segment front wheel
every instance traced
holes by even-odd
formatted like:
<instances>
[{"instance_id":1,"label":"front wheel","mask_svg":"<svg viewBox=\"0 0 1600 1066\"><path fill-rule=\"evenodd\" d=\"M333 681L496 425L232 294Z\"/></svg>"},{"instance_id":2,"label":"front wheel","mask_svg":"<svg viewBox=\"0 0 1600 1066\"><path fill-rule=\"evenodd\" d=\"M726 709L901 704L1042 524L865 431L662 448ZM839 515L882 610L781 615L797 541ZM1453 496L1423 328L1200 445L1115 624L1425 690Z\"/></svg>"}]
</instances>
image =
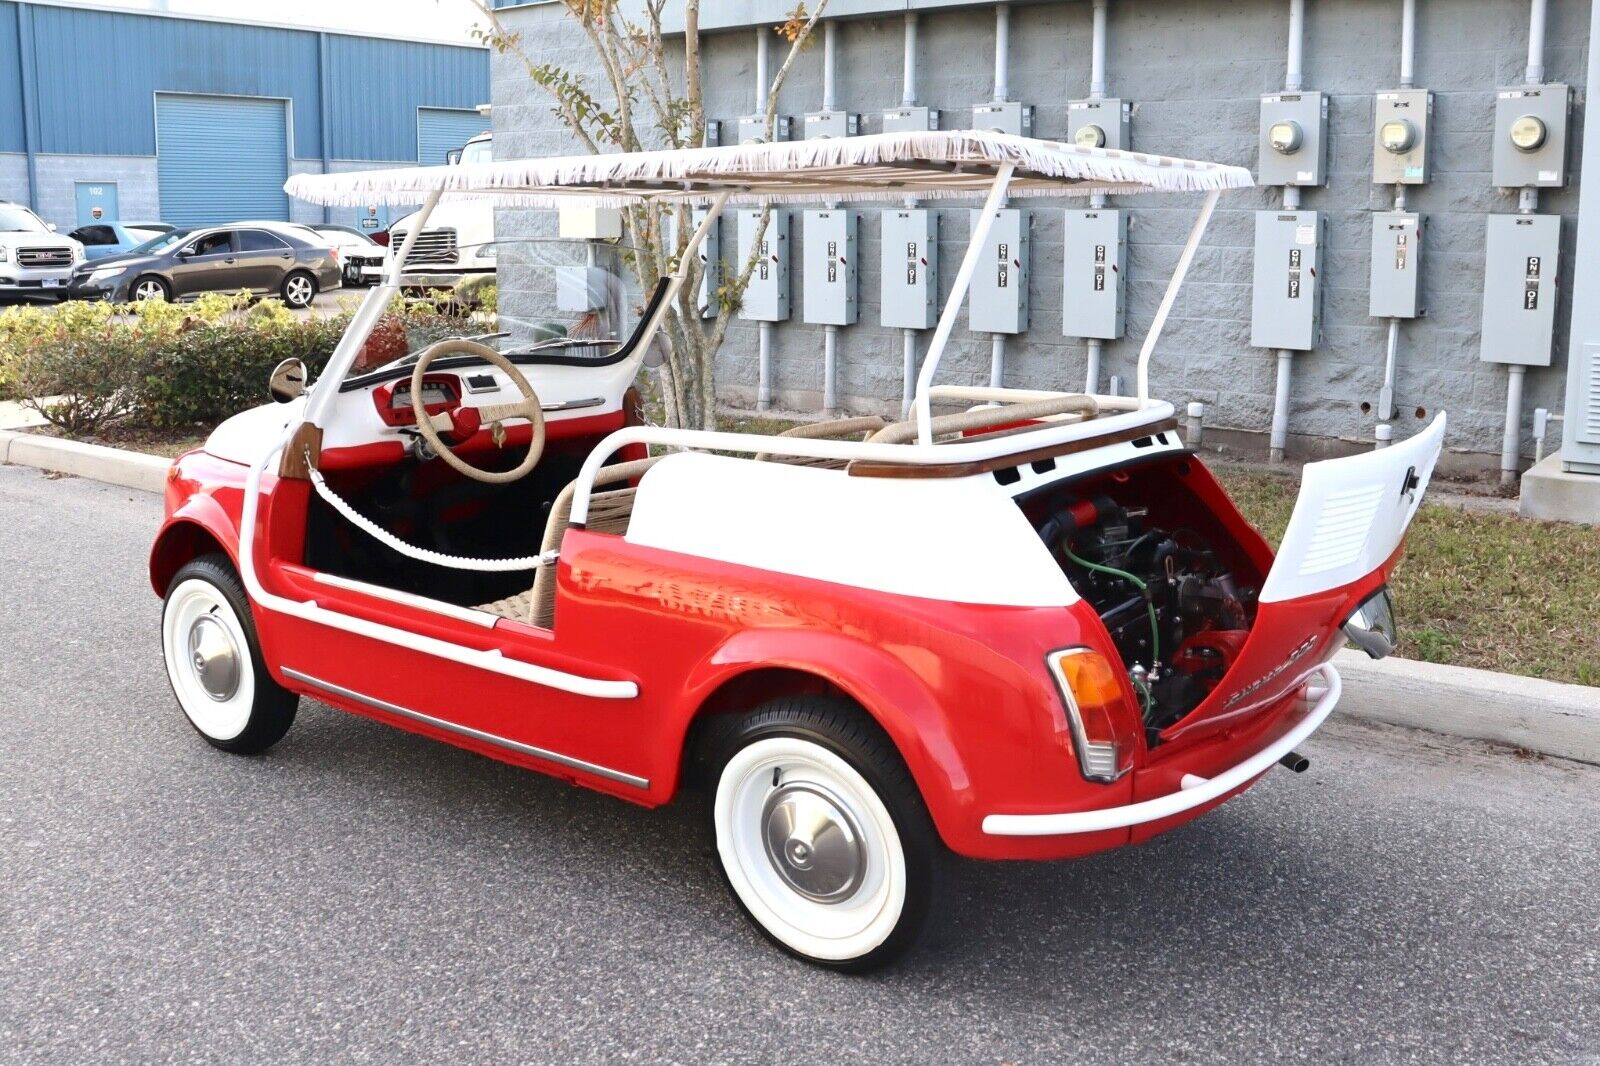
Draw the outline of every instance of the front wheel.
<instances>
[{"instance_id":1,"label":"front wheel","mask_svg":"<svg viewBox=\"0 0 1600 1066\"><path fill-rule=\"evenodd\" d=\"M281 287L281 295L283 300L289 307L298 309L307 307L312 303L317 291L316 282L311 275L303 271L294 271L286 276Z\"/></svg>"},{"instance_id":2,"label":"front wheel","mask_svg":"<svg viewBox=\"0 0 1600 1066\"><path fill-rule=\"evenodd\" d=\"M295 718L299 697L278 685L268 673L263 662L246 595L226 557L213 554L193 560L178 571L169 585L162 616L162 644L167 674L177 701L195 730L212 746L237 754L254 754L266 750L284 736Z\"/></svg>"},{"instance_id":3,"label":"front wheel","mask_svg":"<svg viewBox=\"0 0 1600 1066\"><path fill-rule=\"evenodd\" d=\"M161 278L151 275L146 275L138 278L131 287L131 295L135 301L155 301L166 302L171 300L171 292L166 282Z\"/></svg>"},{"instance_id":4,"label":"front wheel","mask_svg":"<svg viewBox=\"0 0 1600 1066\"><path fill-rule=\"evenodd\" d=\"M775 700L740 721L730 731L715 788L712 819L721 871L740 907L767 937L794 956L827 968L858 972L888 964L918 943L944 895L948 860L914 782L890 740L860 709L841 701L814 696Z\"/></svg>"}]
</instances>

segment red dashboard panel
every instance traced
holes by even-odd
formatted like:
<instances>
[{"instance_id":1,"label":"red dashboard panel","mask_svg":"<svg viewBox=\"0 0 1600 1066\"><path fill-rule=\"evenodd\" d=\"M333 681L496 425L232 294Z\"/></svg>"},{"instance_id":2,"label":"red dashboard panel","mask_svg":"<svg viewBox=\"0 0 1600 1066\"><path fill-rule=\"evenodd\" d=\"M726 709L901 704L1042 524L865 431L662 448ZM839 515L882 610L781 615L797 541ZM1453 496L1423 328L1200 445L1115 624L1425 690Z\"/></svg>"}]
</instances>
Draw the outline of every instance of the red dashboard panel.
<instances>
[{"instance_id":1,"label":"red dashboard panel","mask_svg":"<svg viewBox=\"0 0 1600 1066\"><path fill-rule=\"evenodd\" d=\"M411 400L411 381L407 378L384 384L374 389L372 395L380 419L388 426L415 426L416 420ZM423 380L423 392L427 414L433 415L451 410L460 404L462 392L459 378L452 374L427 374Z\"/></svg>"}]
</instances>

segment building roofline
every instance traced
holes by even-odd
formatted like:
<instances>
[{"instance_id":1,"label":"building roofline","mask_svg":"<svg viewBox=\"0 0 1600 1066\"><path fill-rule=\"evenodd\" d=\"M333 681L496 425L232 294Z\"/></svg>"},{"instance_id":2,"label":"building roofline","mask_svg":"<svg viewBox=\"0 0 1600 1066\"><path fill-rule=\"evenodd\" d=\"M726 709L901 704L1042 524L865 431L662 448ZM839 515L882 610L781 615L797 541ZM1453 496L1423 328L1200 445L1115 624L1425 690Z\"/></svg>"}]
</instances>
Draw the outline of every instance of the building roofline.
<instances>
[{"instance_id":1,"label":"building roofline","mask_svg":"<svg viewBox=\"0 0 1600 1066\"><path fill-rule=\"evenodd\" d=\"M297 25L262 20L193 12L172 11L132 7L89 0L17 0L18 6L53 7L71 10L84 10L121 15L214 23L306 33L422 44L489 52L488 46L465 40L461 41L357 30L309 24Z\"/></svg>"}]
</instances>

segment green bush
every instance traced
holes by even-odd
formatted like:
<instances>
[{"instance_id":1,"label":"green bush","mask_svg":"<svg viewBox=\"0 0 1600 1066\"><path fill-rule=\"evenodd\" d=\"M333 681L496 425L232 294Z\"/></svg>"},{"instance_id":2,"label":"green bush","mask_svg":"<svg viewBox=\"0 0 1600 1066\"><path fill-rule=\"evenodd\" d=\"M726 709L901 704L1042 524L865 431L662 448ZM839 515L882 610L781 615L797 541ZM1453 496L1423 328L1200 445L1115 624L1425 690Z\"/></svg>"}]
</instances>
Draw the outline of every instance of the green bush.
<instances>
[{"instance_id":1,"label":"green bush","mask_svg":"<svg viewBox=\"0 0 1600 1066\"><path fill-rule=\"evenodd\" d=\"M299 357L314 376L321 371L350 321L348 312L328 317L291 315L276 299L251 303L248 297L211 294L189 304L148 303L116 306L96 302L8 309L0 313L0 394L21 397L67 434L87 435L117 421L149 430L215 424L237 412L267 401L266 382L271 369L284 358ZM481 332L484 326L447 312L431 300L397 300L384 319L391 344L401 341L413 350L444 337Z\"/></svg>"}]
</instances>

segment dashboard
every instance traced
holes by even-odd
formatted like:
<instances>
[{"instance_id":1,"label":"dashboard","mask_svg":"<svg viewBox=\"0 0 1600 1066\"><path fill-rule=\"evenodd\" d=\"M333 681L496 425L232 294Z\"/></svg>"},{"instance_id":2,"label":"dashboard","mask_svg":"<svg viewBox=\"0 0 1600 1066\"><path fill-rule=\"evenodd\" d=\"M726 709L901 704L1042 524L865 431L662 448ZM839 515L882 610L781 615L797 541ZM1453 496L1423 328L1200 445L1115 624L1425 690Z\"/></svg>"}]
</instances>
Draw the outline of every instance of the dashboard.
<instances>
[{"instance_id":1,"label":"dashboard","mask_svg":"<svg viewBox=\"0 0 1600 1066\"><path fill-rule=\"evenodd\" d=\"M380 418L387 426L413 426L417 420L412 406L411 383L409 377L379 385L371 391ZM425 375L422 385L422 396L425 409L430 415L449 411L459 406L463 392L462 378L454 374L435 374ZM490 386L494 386L494 378L490 376Z\"/></svg>"}]
</instances>

